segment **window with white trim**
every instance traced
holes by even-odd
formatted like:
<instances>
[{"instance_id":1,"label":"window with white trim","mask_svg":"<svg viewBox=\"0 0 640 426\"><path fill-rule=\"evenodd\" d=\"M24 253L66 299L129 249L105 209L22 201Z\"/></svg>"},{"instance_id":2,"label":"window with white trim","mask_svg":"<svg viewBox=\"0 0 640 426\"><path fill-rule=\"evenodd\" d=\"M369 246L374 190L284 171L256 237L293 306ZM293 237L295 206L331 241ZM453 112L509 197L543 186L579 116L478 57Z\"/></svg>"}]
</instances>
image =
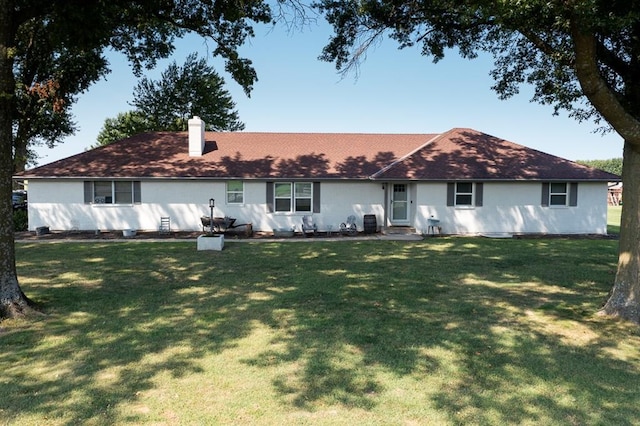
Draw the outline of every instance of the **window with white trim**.
<instances>
[{"instance_id":1,"label":"window with white trim","mask_svg":"<svg viewBox=\"0 0 640 426\"><path fill-rule=\"evenodd\" d=\"M139 181L84 181L84 201L88 204L132 204L141 202L141 185Z\"/></svg>"},{"instance_id":2,"label":"window with white trim","mask_svg":"<svg viewBox=\"0 0 640 426\"><path fill-rule=\"evenodd\" d=\"M294 184L294 208L296 212L311 212L312 210L313 186L311 182L298 182Z\"/></svg>"},{"instance_id":3,"label":"window with white trim","mask_svg":"<svg viewBox=\"0 0 640 426\"><path fill-rule=\"evenodd\" d=\"M541 205L544 207L576 207L578 204L579 186L578 182L545 182L541 183L542 191Z\"/></svg>"},{"instance_id":4,"label":"window with white trim","mask_svg":"<svg viewBox=\"0 0 640 426\"><path fill-rule=\"evenodd\" d=\"M278 182L274 184L274 206L276 212L311 212L313 205L313 184L310 182Z\"/></svg>"},{"instance_id":5,"label":"window with white trim","mask_svg":"<svg viewBox=\"0 0 640 426\"><path fill-rule=\"evenodd\" d=\"M483 190L484 186L483 182L447 182L447 199L446 204L447 206L463 208L474 208L483 206Z\"/></svg>"},{"instance_id":6,"label":"window with white trim","mask_svg":"<svg viewBox=\"0 0 640 426\"><path fill-rule=\"evenodd\" d=\"M550 183L549 190L549 206L566 206L568 198L568 192L567 183Z\"/></svg>"},{"instance_id":7,"label":"window with white trim","mask_svg":"<svg viewBox=\"0 0 640 426\"><path fill-rule=\"evenodd\" d=\"M227 204L244 204L244 186L243 181L239 180L230 180L232 181L227 181L226 186L226 196Z\"/></svg>"},{"instance_id":8,"label":"window with white trim","mask_svg":"<svg viewBox=\"0 0 640 426\"><path fill-rule=\"evenodd\" d=\"M455 206L473 206L473 190L474 186L472 182L457 182L455 190Z\"/></svg>"}]
</instances>

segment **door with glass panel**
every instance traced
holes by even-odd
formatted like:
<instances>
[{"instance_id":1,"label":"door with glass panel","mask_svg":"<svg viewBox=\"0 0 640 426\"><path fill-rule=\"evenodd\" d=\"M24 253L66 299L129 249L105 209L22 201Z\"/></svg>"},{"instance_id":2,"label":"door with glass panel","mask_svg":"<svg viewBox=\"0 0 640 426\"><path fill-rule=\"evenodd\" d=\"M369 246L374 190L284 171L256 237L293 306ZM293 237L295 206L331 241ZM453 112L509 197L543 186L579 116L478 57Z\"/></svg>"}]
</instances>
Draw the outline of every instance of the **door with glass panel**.
<instances>
[{"instance_id":1,"label":"door with glass panel","mask_svg":"<svg viewBox=\"0 0 640 426\"><path fill-rule=\"evenodd\" d=\"M408 186L407 184L392 184L392 192L390 200L390 219L393 225L405 225L409 223L409 208L410 200Z\"/></svg>"}]
</instances>

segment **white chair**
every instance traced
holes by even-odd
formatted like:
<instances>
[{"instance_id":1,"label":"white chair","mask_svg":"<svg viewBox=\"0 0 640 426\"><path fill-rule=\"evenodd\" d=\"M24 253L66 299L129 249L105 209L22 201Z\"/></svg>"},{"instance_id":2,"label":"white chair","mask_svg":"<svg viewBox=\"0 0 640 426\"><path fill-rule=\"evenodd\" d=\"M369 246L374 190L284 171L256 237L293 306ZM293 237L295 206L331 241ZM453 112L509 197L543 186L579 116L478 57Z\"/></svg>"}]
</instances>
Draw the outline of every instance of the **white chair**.
<instances>
[{"instance_id":1,"label":"white chair","mask_svg":"<svg viewBox=\"0 0 640 426\"><path fill-rule=\"evenodd\" d=\"M305 236L312 236L316 235L317 231L317 225L313 222L313 218L309 215L306 215L302 217L302 231Z\"/></svg>"},{"instance_id":2,"label":"white chair","mask_svg":"<svg viewBox=\"0 0 640 426\"><path fill-rule=\"evenodd\" d=\"M161 217L159 226L158 231L161 234L168 234L171 232L170 217Z\"/></svg>"}]
</instances>

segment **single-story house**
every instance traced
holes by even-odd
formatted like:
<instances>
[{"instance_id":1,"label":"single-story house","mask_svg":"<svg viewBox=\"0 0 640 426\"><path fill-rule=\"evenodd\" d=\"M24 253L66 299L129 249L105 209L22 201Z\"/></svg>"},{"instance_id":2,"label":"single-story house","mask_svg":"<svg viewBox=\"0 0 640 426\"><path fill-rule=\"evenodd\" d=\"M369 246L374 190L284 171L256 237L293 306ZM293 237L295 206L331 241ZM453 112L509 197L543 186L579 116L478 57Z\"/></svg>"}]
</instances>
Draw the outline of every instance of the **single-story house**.
<instances>
[{"instance_id":1,"label":"single-story house","mask_svg":"<svg viewBox=\"0 0 640 426\"><path fill-rule=\"evenodd\" d=\"M607 222L607 190L609 182L621 180L617 176L470 129L456 128L441 134L361 134L205 132L203 121L195 117L189 121L189 132L165 132L141 134L21 173L13 178L28 181L30 230L46 225L52 230L118 230L122 229L157 230L161 217L170 217L172 230L201 230L201 216L210 216L209 199L215 199L214 216L237 217L237 223L252 223L254 231L300 228L303 215L311 215L320 230L334 230L351 215L356 215L358 229L363 230L363 216L374 217L377 230L399 227L413 228L418 233L425 233L436 219L442 234L501 234L505 233L564 234L605 234Z\"/></svg>"}]
</instances>

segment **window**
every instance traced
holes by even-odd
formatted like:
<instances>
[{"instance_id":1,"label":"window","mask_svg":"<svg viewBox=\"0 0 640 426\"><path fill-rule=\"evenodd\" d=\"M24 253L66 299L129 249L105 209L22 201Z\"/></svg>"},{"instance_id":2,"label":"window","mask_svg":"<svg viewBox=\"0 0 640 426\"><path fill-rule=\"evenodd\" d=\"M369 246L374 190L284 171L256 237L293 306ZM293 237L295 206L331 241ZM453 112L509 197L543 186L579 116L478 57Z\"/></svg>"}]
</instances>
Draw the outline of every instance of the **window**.
<instances>
[{"instance_id":1,"label":"window","mask_svg":"<svg viewBox=\"0 0 640 426\"><path fill-rule=\"evenodd\" d=\"M578 196L578 183L556 182L542 183L542 206L553 206L558 207L571 206L569 207L577 206Z\"/></svg>"},{"instance_id":2,"label":"window","mask_svg":"<svg viewBox=\"0 0 640 426\"><path fill-rule=\"evenodd\" d=\"M228 181L226 186L227 196L227 204L244 204L244 190L243 181L234 180L232 181Z\"/></svg>"},{"instance_id":3,"label":"window","mask_svg":"<svg viewBox=\"0 0 640 426\"><path fill-rule=\"evenodd\" d=\"M267 198L268 210L271 212L302 212L307 213L311 212L316 213L320 212L320 182L275 182L277 183L267 182Z\"/></svg>"},{"instance_id":4,"label":"window","mask_svg":"<svg viewBox=\"0 0 640 426\"><path fill-rule=\"evenodd\" d=\"M128 181L114 181L114 186L115 204L129 204L133 203L133 187L132 182Z\"/></svg>"},{"instance_id":5,"label":"window","mask_svg":"<svg viewBox=\"0 0 640 426\"><path fill-rule=\"evenodd\" d=\"M483 204L483 182L449 182L447 185L447 206L454 206L463 208L476 207L481 207Z\"/></svg>"},{"instance_id":6,"label":"window","mask_svg":"<svg viewBox=\"0 0 640 426\"><path fill-rule=\"evenodd\" d=\"M98 204L132 204L141 202L140 189L140 181L84 181L84 199L85 203Z\"/></svg>"},{"instance_id":7,"label":"window","mask_svg":"<svg viewBox=\"0 0 640 426\"><path fill-rule=\"evenodd\" d=\"M276 183L275 186L275 200L274 198L276 212L286 212L291 211L291 183Z\"/></svg>"},{"instance_id":8,"label":"window","mask_svg":"<svg viewBox=\"0 0 640 426\"><path fill-rule=\"evenodd\" d=\"M113 199L112 182L94 182L93 197L93 202L97 204L113 204Z\"/></svg>"},{"instance_id":9,"label":"window","mask_svg":"<svg viewBox=\"0 0 640 426\"><path fill-rule=\"evenodd\" d=\"M567 206L567 187L566 183L551 183L550 186L549 205L554 206Z\"/></svg>"},{"instance_id":10,"label":"window","mask_svg":"<svg viewBox=\"0 0 640 426\"><path fill-rule=\"evenodd\" d=\"M473 183L469 182L456 182L455 203L456 206L471 206L473 203Z\"/></svg>"},{"instance_id":11,"label":"window","mask_svg":"<svg viewBox=\"0 0 640 426\"><path fill-rule=\"evenodd\" d=\"M295 203L295 212L311 212L312 208L312 185L309 181L304 183L294 183L295 191L294 190L295 198L294 196Z\"/></svg>"}]
</instances>

